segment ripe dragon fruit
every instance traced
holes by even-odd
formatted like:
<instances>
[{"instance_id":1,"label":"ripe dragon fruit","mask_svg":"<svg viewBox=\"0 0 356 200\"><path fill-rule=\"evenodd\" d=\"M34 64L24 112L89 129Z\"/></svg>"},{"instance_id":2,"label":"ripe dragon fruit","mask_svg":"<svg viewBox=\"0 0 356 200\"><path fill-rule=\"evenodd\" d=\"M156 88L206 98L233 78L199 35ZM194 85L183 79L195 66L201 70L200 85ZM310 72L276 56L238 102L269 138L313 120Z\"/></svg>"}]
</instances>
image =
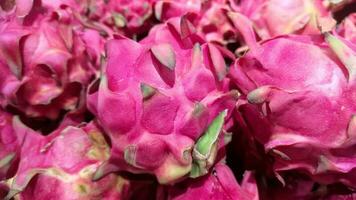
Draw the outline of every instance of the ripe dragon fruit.
<instances>
[{"instance_id":1,"label":"ripe dragon fruit","mask_svg":"<svg viewBox=\"0 0 356 200\"><path fill-rule=\"evenodd\" d=\"M284 180L284 184L281 184L278 180L264 177L260 177L261 181L260 182L259 189L261 196L267 199L280 200L288 199L293 200L298 200L302 199L309 200L317 199L330 200L341 200L348 199L352 200L355 196L350 189L340 184L335 184L327 185L319 184L315 182L305 175L302 174L295 171L289 171L283 174Z\"/></svg>"},{"instance_id":2,"label":"ripe dragon fruit","mask_svg":"<svg viewBox=\"0 0 356 200\"><path fill-rule=\"evenodd\" d=\"M58 119L61 113L77 109L79 104L83 99L84 90L86 86L96 75L99 66L100 55L99 51L102 40L98 32L77 26L72 26L66 17L59 15L65 13L64 9L61 13L53 13L53 15L45 16L31 26L27 26L18 21L16 17L7 16L0 20L0 65L2 74L0 77L2 84L0 90L1 96L0 101L3 107L14 109L19 113L31 118L45 118L53 120Z\"/></svg>"},{"instance_id":3,"label":"ripe dragon fruit","mask_svg":"<svg viewBox=\"0 0 356 200\"><path fill-rule=\"evenodd\" d=\"M6 184L4 184L0 182L0 198L3 198L1 199L5 198L7 193L8 193L9 189Z\"/></svg>"},{"instance_id":4,"label":"ripe dragon fruit","mask_svg":"<svg viewBox=\"0 0 356 200\"><path fill-rule=\"evenodd\" d=\"M235 179L233 174L229 168L229 167L224 164L219 163L213 168L212 172L204 176L200 177L196 179L189 179L182 182L173 186L161 186L157 200L188 200L192 199L203 200L213 200L217 199L226 200L258 200L258 195L257 188L255 182L244 181L241 186L238 183ZM251 178L249 175L245 177Z\"/></svg>"},{"instance_id":5,"label":"ripe dragon fruit","mask_svg":"<svg viewBox=\"0 0 356 200\"><path fill-rule=\"evenodd\" d=\"M230 19L227 12L232 12L231 8L228 5L226 0L209 0L207 1L176 1L160 1L155 4L155 12L156 18L162 21L165 21L173 17L181 16L185 16L189 19L192 24L192 31L196 32L207 41L225 45L238 42L238 38L239 34Z\"/></svg>"},{"instance_id":6,"label":"ripe dragon fruit","mask_svg":"<svg viewBox=\"0 0 356 200\"><path fill-rule=\"evenodd\" d=\"M16 170L16 163L19 158L18 152L21 144L22 144L23 137L21 136L17 137L13 132L12 119L13 117L9 114L5 112L1 109L0 112L0 167L0 181L12 177L14 173L14 170Z\"/></svg>"},{"instance_id":7,"label":"ripe dragon fruit","mask_svg":"<svg viewBox=\"0 0 356 200\"><path fill-rule=\"evenodd\" d=\"M166 21L170 19L170 18L181 17L190 12L192 13L196 13L198 14L201 10L204 3L203 1L199 0L182 0L170 1L164 0L160 0L155 3L154 8L154 12L156 19L160 20L161 21Z\"/></svg>"},{"instance_id":8,"label":"ripe dragon fruit","mask_svg":"<svg viewBox=\"0 0 356 200\"><path fill-rule=\"evenodd\" d=\"M9 5L11 5L11 9L14 10L16 16L20 18L24 18L28 16L29 15L35 15L36 12L36 14L49 12L60 9L61 6L72 5L70 6L75 6L76 4L74 0L33 0L29 1L25 0L15 0L17 1L11 0L3 0Z\"/></svg>"},{"instance_id":9,"label":"ripe dragon fruit","mask_svg":"<svg viewBox=\"0 0 356 200\"><path fill-rule=\"evenodd\" d=\"M128 0L90 0L88 1L81 1L80 6L79 4L81 14L84 20L88 21L91 25L103 27L108 27L103 29L109 29L108 33L109 32L114 33L118 33L123 34L129 37L137 37L138 35L146 33L152 27L154 23L151 19L153 18L153 5L156 0L138 0L134 1Z\"/></svg>"},{"instance_id":10,"label":"ripe dragon fruit","mask_svg":"<svg viewBox=\"0 0 356 200\"><path fill-rule=\"evenodd\" d=\"M337 33L344 38L354 44L356 44L356 13L352 14L351 14L345 18L342 22L337 28Z\"/></svg>"},{"instance_id":11,"label":"ripe dragon fruit","mask_svg":"<svg viewBox=\"0 0 356 200\"><path fill-rule=\"evenodd\" d=\"M281 36L264 41L260 44L256 43L254 36L251 32L247 32L244 36L250 48L246 55L237 60L229 73L239 89L244 95L246 100L241 99L238 108L242 116L243 123L248 124L254 137L264 146L266 151L274 156L275 162L273 167L277 174L280 172L295 169L310 175L316 181L325 184L341 182L351 187L356 188L356 160L353 154L355 146L356 120L356 86L355 82L356 48L353 44L336 35L329 33L322 35L305 36L299 35L291 35Z\"/></svg>"},{"instance_id":12,"label":"ripe dragon fruit","mask_svg":"<svg viewBox=\"0 0 356 200\"><path fill-rule=\"evenodd\" d=\"M330 30L335 26L335 21L331 16L331 14L327 7L323 5L323 0L261 0L255 1L243 0L238 2L237 0L230 0L232 7L235 11L245 15L253 22L258 34L262 39L266 39L283 34L297 33L300 34L318 34L320 25L326 31Z\"/></svg>"},{"instance_id":13,"label":"ripe dragon fruit","mask_svg":"<svg viewBox=\"0 0 356 200\"><path fill-rule=\"evenodd\" d=\"M194 177L206 174L213 163L219 148L224 144L224 133L229 124L229 116L239 95L237 91L228 91L229 80L225 78L226 66L223 56L213 44L205 43L197 35L189 33L185 19L175 18L164 24L155 26L146 38L139 43L122 37L108 42L107 47L107 64L100 81L93 84L88 93L88 107L94 114L101 125L109 135L113 144L110 161L99 170L96 179L109 172L121 170L136 173L145 173L154 174L160 183L166 184L175 182L187 175Z\"/></svg>"},{"instance_id":14,"label":"ripe dragon fruit","mask_svg":"<svg viewBox=\"0 0 356 200\"><path fill-rule=\"evenodd\" d=\"M25 138L21 147L19 166L15 176L9 185L10 189L7 199L17 194L21 200L34 199L64 199L68 200L89 199L119 199L122 191L127 186L128 182L116 175L112 174L95 183L91 181L93 174L99 165L109 157L109 147L104 138L101 132L94 123L77 126L68 126L64 128L56 130L47 136L43 136L22 124L17 117L15 120L15 134L21 135Z\"/></svg>"}]
</instances>

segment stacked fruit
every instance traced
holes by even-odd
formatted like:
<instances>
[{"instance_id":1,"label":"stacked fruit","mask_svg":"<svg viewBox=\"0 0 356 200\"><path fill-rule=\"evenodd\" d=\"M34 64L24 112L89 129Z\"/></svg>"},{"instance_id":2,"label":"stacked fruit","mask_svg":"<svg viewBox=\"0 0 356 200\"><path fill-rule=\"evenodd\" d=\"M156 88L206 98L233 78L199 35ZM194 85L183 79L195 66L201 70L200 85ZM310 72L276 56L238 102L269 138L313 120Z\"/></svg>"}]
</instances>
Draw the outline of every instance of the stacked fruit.
<instances>
[{"instance_id":1,"label":"stacked fruit","mask_svg":"<svg viewBox=\"0 0 356 200\"><path fill-rule=\"evenodd\" d=\"M66 200L133 199L181 200L190 199L246 200L271 199L356 199L356 102L356 2L348 0L136 0L0 0L0 199Z\"/></svg>"}]
</instances>

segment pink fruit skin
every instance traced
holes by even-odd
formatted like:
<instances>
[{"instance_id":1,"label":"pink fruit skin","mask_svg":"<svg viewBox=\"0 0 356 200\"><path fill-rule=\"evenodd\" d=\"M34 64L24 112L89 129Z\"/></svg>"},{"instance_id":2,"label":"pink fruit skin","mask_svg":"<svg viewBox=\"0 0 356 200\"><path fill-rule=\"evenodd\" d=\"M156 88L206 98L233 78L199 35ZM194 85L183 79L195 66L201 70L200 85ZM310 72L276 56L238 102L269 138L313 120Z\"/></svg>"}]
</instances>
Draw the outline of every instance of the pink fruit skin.
<instances>
[{"instance_id":1,"label":"pink fruit skin","mask_svg":"<svg viewBox=\"0 0 356 200\"><path fill-rule=\"evenodd\" d=\"M256 45L243 57L237 60L229 73L239 89L245 96L246 100L241 100L238 108L243 118L250 128L254 137L265 146L266 152L275 156L274 168L275 172L296 169L305 172L321 183L328 183L341 182L356 188L356 160L353 154L355 142L356 87L355 76L355 47L349 42L337 36L326 34L325 39L322 35L310 36L299 36L291 35L277 37Z\"/></svg>"},{"instance_id":2,"label":"pink fruit skin","mask_svg":"<svg viewBox=\"0 0 356 200\"><path fill-rule=\"evenodd\" d=\"M338 34L347 40L354 44L356 44L356 14L354 13L346 17L338 27L336 31L337 31Z\"/></svg>"},{"instance_id":3,"label":"pink fruit skin","mask_svg":"<svg viewBox=\"0 0 356 200\"><path fill-rule=\"evenodd\" d=\"M12 125L13 118L12 116L1 109L0 112L0 164L1 162L0 169L0 181L4 180L13 176L16 170L17 162L19 158L19 149L21 146L23 139L23 135L17 135L14 133L13 124Z\"/></svg>"},{"instance_id":4,"label":"pink fruit skin","mask_svg":"<svg viewBox=\"0 0 356 200\"><path fill-rule=\"evenodd\" d=\"M2 73L1 78L2 85L0 87L2 96L1 103L3 107L11 106L27 116L35 118L48 118L53 120L58 118L60 112L75 110L78 104L83 98L82 91L86 86L96 75L99 68L100 50L103 46L102 40L98 32L86 29L78 25L75 20L71 21L63 15L68 11L63 9L48 15L35 19L31 26L25 25L25 22L20 22L16 17L12 15L4 17L0 22L0 69Z\"/></svg>"},{"instance_id":5,"label":"pink fruit skin","mask_svg":"<svg viewBox=\"0 0 356 200\"><path fill-rule=\"evenodd\" d=\"M160 0L155 3L154 8L154 13L156 18L161 21L166 21L172 18L176 17L180 17L188 13L194 13L198 14L201 10L203 5L203 2L199 0L180 0L174 1Z\"/></svg>"},{"instance_id":6,"label":"pink fruit skin","mask_svg":"<svg viewBox=\"0 0 356 200\"><path fill-rule=\"evenodd\" d=\"M112 174L96 182L90 182L86 180L77 180L81 184L87 184L89 187L80 189L79 186L71 182L67 183L52 177L51 176L39 175L32 180L23 192L19 195L21 200L29 200L33 199L44 200L50 199L57 200L90 200L99 199L118 200L122 199L121 194L119 190L120 178L117 176ZM89 190L91 191L84 191Z\"/></svg>"},{"instance_id":7,"label":"pink fruit skin","mask_svg":"<svg viewBox=\"0 0 356 200\"><path fill-rule=\"evenodd\" d=\"M101 81L93 84L88 93L88 107L96 116L99 122L109 135L113 144L111 159L105 171L125 170L136 173L150 173L155 175L161 183L168 183L176 181L190 172L192 161L191 152L195 142L202 134L209 124L221 111L228 109L229 113L234 106L238 95L235 91L229 92L227 87L229 80L225 78L226 67L222 56L217 48L212 44L206 43L193 47L194 42L203 40L194 34L189 34L183 38L179 33L189 31L181 29L180 24L186 23L178 19L173 19L165 24L156 26L152 28L149 35L139 43L125 38L120 38L107 42L107 54L108 58L106 68ZM146 87L147 93L143 92Z\"/></svg>"},{"instance_id":8,"label":"pink fruit skin","mask_svg":"<svg viewBox=\"0 0 356 200\"><path fill-rule=\"evenodd\" d=\"M17 119L14 125L16 134L21 135L26 135L22 146L21 146L19 166L11 186L11 192L19 192L20 200L35 199L43 200L48 199L60 200L89 199L120 199L121 193L128 183L122 178L114 174L109 175L97 182L92 182L92 177L98 166L109 157L109 148L101 132L93 122L80 127L69 126L64 128L59 129L47 136L43 136L25 126Z\"/></svg>"},{"instance_id":9,"label":"pink fruit skin","mask_svg":"<svg viewBox=\"0 0 356 200\"><path fill-rule=\"evenodd\" d=\"M220 0L198 1L193 0L189 1L158 1L155 5L155 12L156 18L162 21L166 21L173 17L179 17L184 16L188 18L192 23L194 27L194 32L196 32L207 41L211 42L215 42L222 45L226 45L230 43L236 42L238 38L238 33L236 29L228 16L228 12L232 11L230 7L228 6L228 2L224 0Z\"/></svg>"},{"instance_id":10,"label":"pink fruit skin","mask_svg":"<svg viewBox=\"0 0 356 200\"><path fill-rule=\"evenodd\" d=\"M92 0L88 1L81 1L81 2L76 10L79 11L83 20L88 22L92 26L96 26L106 30L107 33L118 33L123 34L129 37L133 37L149 31L148 30L152 27L153 23L151 19L153 18L153 6L156 0L138 0L134 1L128 0L100 0L96 1Z\"/></svg>"},{"instance_id":11,"label":"pink fruit skin","mask_svg":"<svg viewBox=\"0 0 356 200\"><path fill-rule=\"evenodd\" d=\"M230 0L232 6L236 12L239 12L245 15L252 21L259 36L263 39L267 39L278 35L294 33L297 34L318 34L319 32L318 26L323 26L324 29L330 30L335 24L335 20L331 17L331 13L325 5L324 7L322 0L262 0L254 1L244 0L237 3L236 0Z\"/></svg>"},{"instance_id":12,"label":"pink fruit skin","mask_svg":"<svg viewBox=\"0 0 356 200\"><path fill-rule=\"evenodd\" d=\"M159 192L158 199L175 200L188 200L192 199L203 200L258 200L258 195L256 183L254 181L248 182L245 181L242 186L239 185L237 181L236 181L232 172L227 165L218 163L213 169L211 173L205 176L194 179L185 180L185 181L174 186L168 186L160 188ZM250 176L251 180L254 178Z\"/></svg>"},{"instance_id":13,"label":"pink fruit skin","mask_svg":"<svg viewBox=\"0 0 356 200\"><path fill-rule=\"evenodd\" d=\"M5 198L5 197L7 194L9 189L5 184L1 183L0 184L0 198Z\"/></svg>"}]
</instances>

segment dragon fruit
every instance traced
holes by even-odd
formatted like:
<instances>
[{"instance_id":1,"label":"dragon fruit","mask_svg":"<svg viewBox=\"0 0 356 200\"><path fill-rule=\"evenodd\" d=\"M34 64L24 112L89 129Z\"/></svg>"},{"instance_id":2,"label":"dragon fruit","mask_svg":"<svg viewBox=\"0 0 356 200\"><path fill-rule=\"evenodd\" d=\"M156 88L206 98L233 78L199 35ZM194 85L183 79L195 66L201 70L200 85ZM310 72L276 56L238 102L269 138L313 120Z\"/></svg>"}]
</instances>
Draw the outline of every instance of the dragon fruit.
<instances>
[{"instance_id":1,"label":"dragon fruit","mask_svg":"<svg viewBox=\"0 0 356 200\"><path fill-rule=\"evenodd\" d=\"M170 1L164 0L160 0L155 3L154 8L154 12L156 19L160 20L161 21L166 21L170 19L170 18L181 17L188 13L194 13L198 14L201 10L204 3L200 0L182 0Z\"/></svg>"},{"instance_id":2,"label":"dragon fruit","mask_svg":"<svg viewBox=\"0 0 356 200\"><path fill-rule=\"evenodd\" d=\"M260 177L261 181L259 187L260 194L267 199L280 200L288 199L293 200L298 200L303 199L310 200L315 199L332 200L353 199L350 197L354 197L353 191L346 187L340 184L335 184L327 185L319 184L315 182L305 175L292 170L283 174L284 180L283 184L274 178L275 179L264 177L265 176Z\"/></svg>"},{"instance_id":3,"label":"dragon fruit","mask_svg":"<svg viewBox=\"0 0 356 200\"><path fill-rule=\"evenodd\" d=\"M5 184L0 182L0 198L4 199L6 196L9 190L8 186Z\"/></svg>"},{"instance_id":4,"label":"dragon fruit","mask_svg":"<svg viewBox=\"0 0 356 200\"><path fill-rule=\"evenodd\" d=\"M219 148L224 144L224 133L229 124L229 116L239 95L237 91L228 91L229 80L225 78L226 66L223 56L213 44L207 43L198 44L203 40L196 35L188 32L185 19L175 18L164 24L155 26L146 38L139 43L123 37L107 42L107 64L100 81L95 82L88 90L88 107L97 118L100 124L110 136L113 145L109 162L98 171L96 179L110 172L121 170L136 173L145 173L154 174L160 183L166 184L175 182L187 175L194 177L206 174L213 163Z\"/></svg>"},{"instance_id":5,"label":"dragon fruit","mask_svg":"<svg viewBox=\"0 0 356 200\"><path fill-rule=\"evenodd\" d=\"M180 16L178 17L185 16L192 23L191 27L191 31L197 32L201 37L210 42L214 42L222 45L226 45L238 42L239 34L233 24L229 16L228 17L228 12L233 12L225 0L210 0L206 1L160 1L155 4L155 12L156 18L162 21L166 21L170 18Z\"/></svg>"},{"instance_id":6,"label":"dragon fruit","mask_svg":"<svg viewBox=\"0 0 356 200\"><path fill-rule=\"evenodd\" d=\"M340 182L355 188L356 184L356 159L352 153L355 146L356 100L355 70L356 56L356 47L351 43L336 35L329 33L311 36L291 35L281 36L265 41L260 44L256 43L254 36L251 32L247 32L244 36L250 48L246 55L237 60L229 73L239 89L246 98L238 103L242 118L252 131L253 136L264 146L266 151L275 157L275 162L273 167L277 175L283 171L295 169L308 174L315 180L324 184Z\"/></svg>"},{"instance_id":7,"label":"dragon fruit","mask_svg":"<svg viewBox=\"0 0 356 200\"><path fill-rule=\"evenodd\" d=\"M100 45L103 46L103 41L98 32L81 27L72 25L67 21L68 17L55 15L60 13L52 13L54 14L43 18L31 26L25 26L14 17L5 17L0 22L0 65L2 74L0 78L2 83L1 88L1 103L4 108L10 108L15 109L17 113L23 114L27 117L34 118L45 118L53 120L58 119L61 113L71 111L77 109L79 104L83 99L84 90L86 86L96 75L100 59Z\"/></svg>"},{"instance_id":8,"label":"dragon fruit","mask_svg":"<svg viewBox=\"0 0 356 200\"><path fill-rule=\"evenodd\" d=\"M347 7L352 7L352 3L356 3L355 2L354 0L325 0L323 3L327 6L334 12L339 12L341 9L341 11Z\"/></svg>"},{"instance_id":9,"label":"dragon fruit","mask_svg":"<svg viewBox=\"0 0 356 200\"><path fill-rule=\"evenodd\" d=\"M242 186L239 185L234 176L229 167L224 164L219 163L213 168L212 172L208 174L197 179L190 179L176 185L172 186L161 186L157 200L188 200L192 199L205 200L224 199L229 200L258 200L258 195L257 188L255 182L244 181ZM247 176L245 177L252 178L251 176Z\"/></svg>"},{"instance_id":10,"label":"dragon fruit","mask_svg":"<svg viewBox=\"0 0 356 200\"><path fill-rule=\"evenodd\" d=\"M262 39L266 39L283 34L297 33L300 34L318 34L320 26L326 31L331 30L335 24L335 20L331 17L331 13L325 5L324 5L322 0L262 0L254 1L244 0L237 2L237 0L230 0L232 7L235 11L245 15L253 22L258 34Z\"/></svg>"},{"instance_id":11,"label":"dragon fruit","mask_svg":"<svg viewBox=\"0 0 356 200\"><path fill-rule=\"evenodd\" d=\"M15 133L18 135L23 135L25 138L21 147L19 166L17 171L10 185L10 190L7 199L17 194L22 200L31 199L98 199L98 198L115 199L119 198L123 189L127 186L127 181L114 174L107 176L96 183L91 181L93 174L99 165L109 157L109 147L104 138L101 132L94 123L77 126L69 126L55 131L47 136L43 136L22 124L17 117L15 120Z\"/></svg>"},{"instance_id":12,"label":"dragon fruit","mask_svg":"<svg viewBox=\"0 0 356 200\"><path fill-rule=\"evenodd\" d=\"M356 44L356 14L354 13L355 14L351 14L345 18L342 22L337 28L337 33L344 38L354 44Z\"/></svg>"},{"instance_id":13,"label":"dragon fruit","mask_svg":"<svg viewBox=\"0 0 356 200\"><path fill-rule=\"evenodd\" d=\"M116 33L123 34L129 37L136 37L146 33L151 27L155 23L151 20L153 16L153 5L156 0L142 0L138 1L124 0L90 0L88 1L81 1L79 6L81 15L82 18L93 26L97 26L101 27L111 34Z\"/></svg>"},{"instance_id":14,"label":"dragon fruit","mask_svg":"<svg viewBox=\"0 0 356 200\"><path fill-rule=\"evenodd\" d=\"M0 166L0 181L9 178L14 174L14 170L16 170L16 161L17 161L19 157L18 153L20 146L22 143L23 138L24 137L20 136L17 137L14 133L12 121L13 117L9 114L5 112L2 110L0 110Z\"/></svg>"}]
</instances>

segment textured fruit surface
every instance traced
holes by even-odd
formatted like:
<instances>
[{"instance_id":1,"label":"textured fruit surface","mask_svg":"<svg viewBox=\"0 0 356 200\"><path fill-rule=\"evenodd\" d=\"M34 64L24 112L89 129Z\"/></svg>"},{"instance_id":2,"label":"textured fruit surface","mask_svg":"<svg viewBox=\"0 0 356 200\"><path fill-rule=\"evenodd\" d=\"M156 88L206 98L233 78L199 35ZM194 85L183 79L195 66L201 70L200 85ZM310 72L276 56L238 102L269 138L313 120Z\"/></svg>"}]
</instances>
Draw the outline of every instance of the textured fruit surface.
<instances>
[{"instance_id":1,"label":"textured fruit surface","mask_svg":"<svg viewBox=\"0 0 356 200\"><path fill-rule=\"evenodd\" d=\"M198 159L200 167L208 168L213 164L224 125L229 111L234 107L238 95L237 91L227 91L228 81L225 77L226 67L223 57L219 50L212 44L207 43L199 44L200 40L196 34L189 35L184 38L178 34L186 27L178 25L184 23L183 19L176 18L163 25L154 27L146 38L139 43L125 38L109 41L107 45L107 54L108 58L105 72L101 78L99 85L93 84L88 93L88 107L97 116L100 123L109 134L113 143L112 154L108 167L135 172L155 174L161 183L167 183L172 182L190 173L194 159ZM202 148L195 148L197 140L203 135L205 130L208 136L203 141ZM197 158L193 156L198 153Z\"/></svg>"}]
</instances>

